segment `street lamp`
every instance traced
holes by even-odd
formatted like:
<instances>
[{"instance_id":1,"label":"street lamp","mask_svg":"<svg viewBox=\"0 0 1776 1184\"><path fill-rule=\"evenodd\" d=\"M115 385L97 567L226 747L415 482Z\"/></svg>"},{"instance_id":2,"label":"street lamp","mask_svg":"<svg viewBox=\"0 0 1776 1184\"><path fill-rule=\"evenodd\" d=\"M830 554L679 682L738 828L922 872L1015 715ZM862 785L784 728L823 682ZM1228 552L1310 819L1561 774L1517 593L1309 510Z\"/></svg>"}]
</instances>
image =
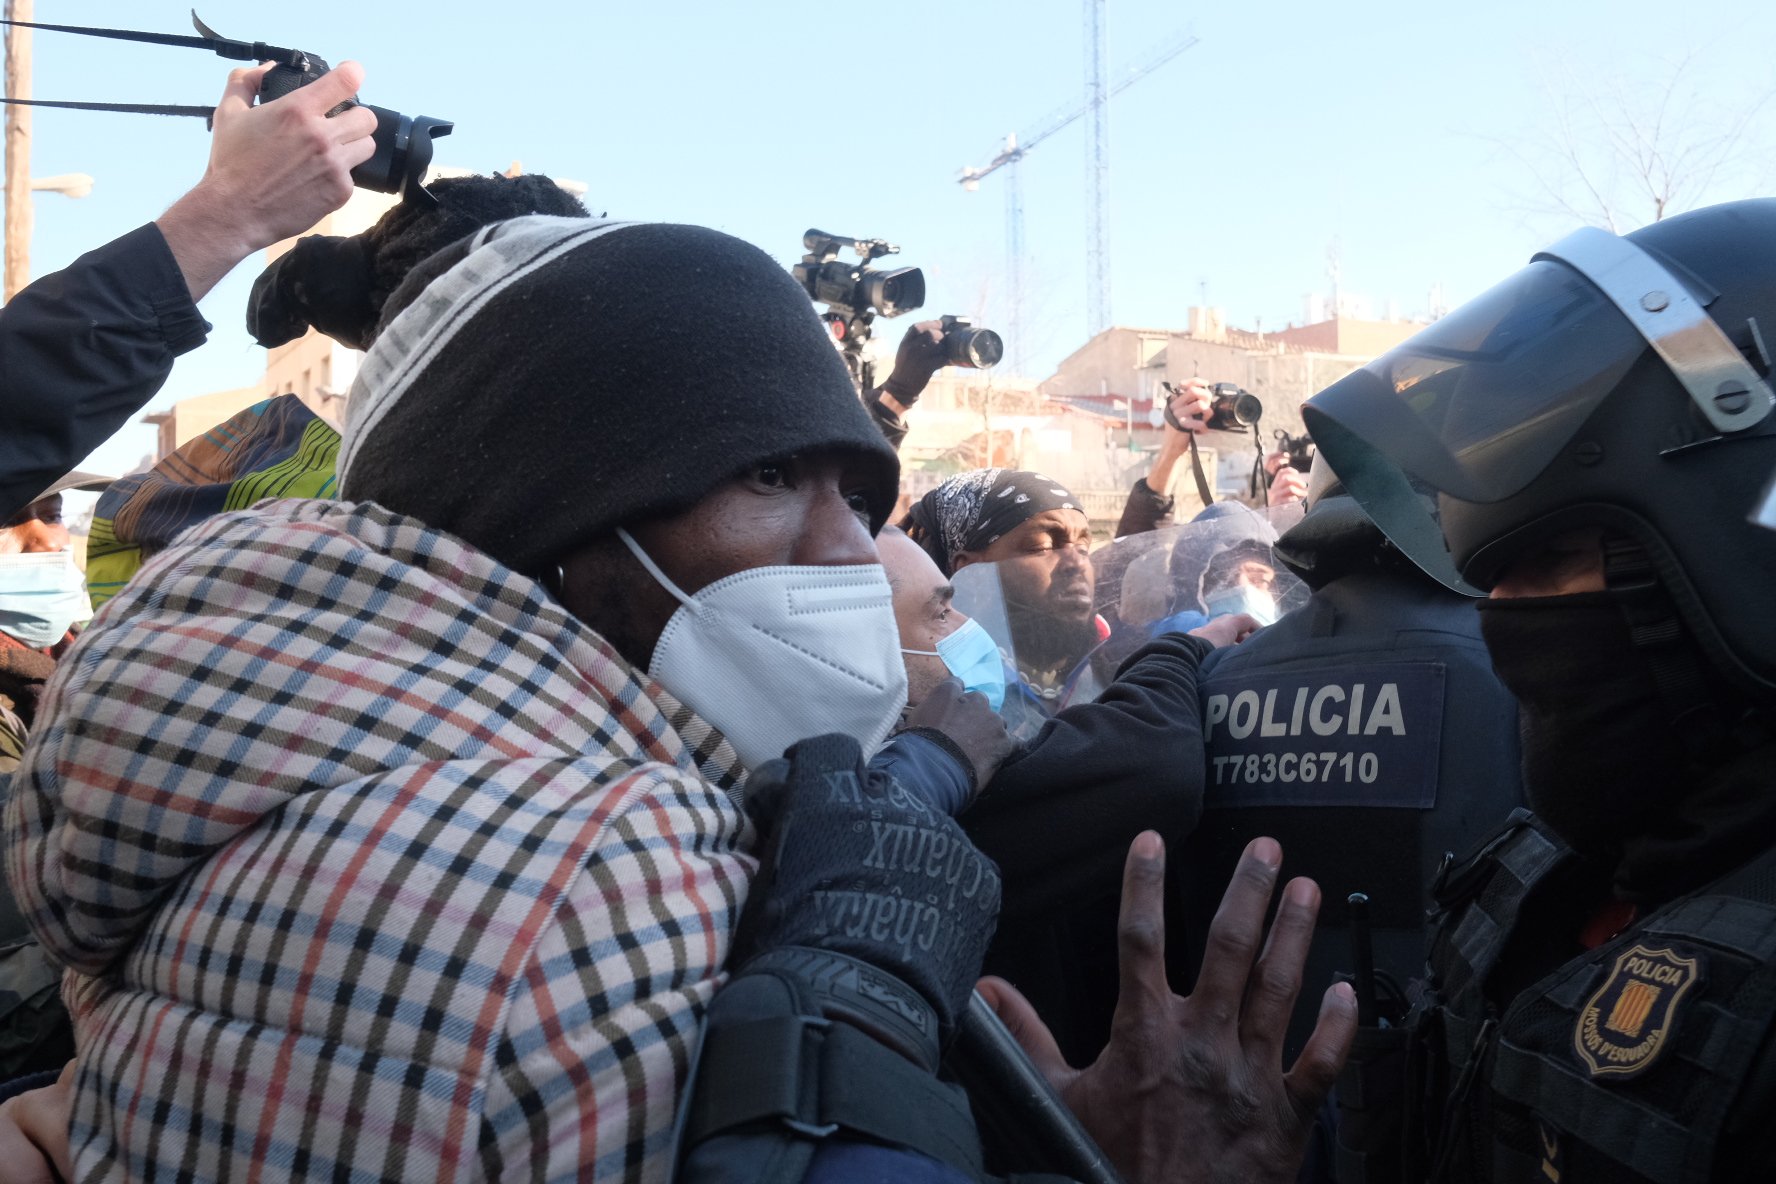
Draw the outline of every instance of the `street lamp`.
<instances>
[{"instance_id":1,"label":"street lamp","mask_svg":"<svg viewBox=\"0 0 1776 1184\"><path fill-rule=\"evenodd\" d=\"M77 173L30 179L30 187L32 191L58 193L73 199L84 198L91 193L95 180L89 175Z\"/></svg>"}]
</instances>

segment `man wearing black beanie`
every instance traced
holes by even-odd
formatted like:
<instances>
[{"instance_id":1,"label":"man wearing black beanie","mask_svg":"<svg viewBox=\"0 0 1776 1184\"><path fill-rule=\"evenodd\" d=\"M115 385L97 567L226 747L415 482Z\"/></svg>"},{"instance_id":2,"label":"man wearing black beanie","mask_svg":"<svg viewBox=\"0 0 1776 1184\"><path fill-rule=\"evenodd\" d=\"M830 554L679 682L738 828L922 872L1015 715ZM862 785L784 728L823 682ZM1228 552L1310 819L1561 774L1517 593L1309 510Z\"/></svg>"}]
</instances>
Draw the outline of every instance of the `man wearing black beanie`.
<instances>
[{"instance_id":1,"label":"man wearing black beanie","mask_svg":"<svg viewBox=\"0 0 1776 1184\"><path fill-rule=\"evenodd\" d=\"M906 703L891 597L871 540L894 501L898 469L803 293L766 254L704 228L538 217L491 226L435 261L392 299L354 391L339 463L343 501L273 501L197 525L145 566L82 642L81 672L47 698L45 733L15 778L9 863L31 923L100 1002L82 1010L76 1172L146 1177L175 1162L190 1179L227 1179L245 1154L269 1170L287 1130L302 1164L286 1177L495 1178L521 1163L542 1177L660 1178L697 1026L729 961L755 863L753 824L740 809L748 773L807 736L834 732L836 769L796 768L857 776ZM893 1015L922 1017L884 1056L923 1054L965 1002L998 901L996 870L976 856L976 876L925 950L852 941L831 956L896 986ZM822 915L782 915L745 950L756 961L825 929ZM967 841L910 786L908 821L959 851ZM904 894L906 872L880 869L855 893ZM157 1086L117 1091L150 1064Z\"/></svg>"}]
</instances>

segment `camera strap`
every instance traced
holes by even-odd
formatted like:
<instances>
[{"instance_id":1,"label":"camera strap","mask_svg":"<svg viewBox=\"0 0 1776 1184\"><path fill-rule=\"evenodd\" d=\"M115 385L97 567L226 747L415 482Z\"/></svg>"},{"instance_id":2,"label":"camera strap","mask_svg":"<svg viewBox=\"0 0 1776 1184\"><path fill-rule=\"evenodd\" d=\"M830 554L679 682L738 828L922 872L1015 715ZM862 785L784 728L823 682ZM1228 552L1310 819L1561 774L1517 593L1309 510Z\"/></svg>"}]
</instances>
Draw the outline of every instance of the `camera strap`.
<instances>
[{"instance_id":1,"label":"camera strap","mask_svg":"<svg viewBox=\"0 0 1776 1184\"><path fill-rule=\"evenodd\" d=\"M57 32L159 45L207 50L227 59L246 61L270 61L296 69L305 69L309 58L302 51L267 45L261 42L242 42L216 36L193 12L193 21L203 36L196 36L96 27L78 26L0 19L0 24ZM214 106L162 104L142 104L22 99L0 99L3 104L75 110L201 118L213 127Z\"/></svg>"},{"instance_id":2,"label":"camera strap","mask_svg":"<svg viewBox=\"0 0 1776 1184\"><path fill-rule=\"evenodd\" d=\"M193 105L145 104L15 99L0 98L0 104L78 110L204 118L208 123L214 115L214 107Z\"/></svg>"},{"instance_id":3,"label":"camera strap","mask_svg":"<svg viewBox=\"0 0 1776 1184\"><path fill-rule=\"evenodd\" d=\"M1188 442L1188 449L1192 472L1199 496L1205 509L1213 504L1214 499L1201 462L1195 432L1190 432Z\"/></svg>"}]
</instances>

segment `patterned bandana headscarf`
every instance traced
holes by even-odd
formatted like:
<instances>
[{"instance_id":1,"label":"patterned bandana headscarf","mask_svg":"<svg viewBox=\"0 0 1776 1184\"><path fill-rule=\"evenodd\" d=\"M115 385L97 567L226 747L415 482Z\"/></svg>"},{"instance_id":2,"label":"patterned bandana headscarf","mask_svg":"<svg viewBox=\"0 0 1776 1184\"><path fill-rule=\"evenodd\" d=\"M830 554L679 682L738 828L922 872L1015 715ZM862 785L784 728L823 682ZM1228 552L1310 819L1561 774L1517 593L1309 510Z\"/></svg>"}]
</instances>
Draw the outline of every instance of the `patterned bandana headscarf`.
<instances>
[{"instance_id":1,"label":"patterned bandana headscarf","mask_svg":"<svg viewBox=\"0 0 1776 1184\"><path fill-rule=\"evenodd\" d=\"M1029 471L992 468L970 471L950 478L915 503L899 525L928 552L946 576L954 574L953 557L962 552L983 549L1037 514L1054 509L1084 510L1071 493L1051 478Z\"/></svg>"}]
</instances>

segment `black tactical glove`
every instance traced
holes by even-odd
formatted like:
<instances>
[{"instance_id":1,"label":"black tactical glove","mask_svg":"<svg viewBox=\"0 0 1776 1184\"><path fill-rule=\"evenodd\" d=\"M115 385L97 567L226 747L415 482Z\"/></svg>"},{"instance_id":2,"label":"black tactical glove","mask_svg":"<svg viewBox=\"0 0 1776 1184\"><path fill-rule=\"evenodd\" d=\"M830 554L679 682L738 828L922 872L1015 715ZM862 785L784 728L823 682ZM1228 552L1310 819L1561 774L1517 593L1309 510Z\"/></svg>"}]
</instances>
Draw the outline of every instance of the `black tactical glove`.
<instances>
[{"instance_id":1,"label":"black tactical glove","mask_svg":"<svg viewBox=\"0 0 1776 1184\"><path fill-rule=\"evenodd\" d=\"M948 363L941 321L933 320L915 323L909 327L898 348L894 365L882 388L905 407L911 407L918 399L934 374Z\"/></svg>"},{"instance_id":2,"label":"black tactical glove","mask_svg":"<svg viewBox=\"0 0 1776 1184\"><path fill-rule=\"evenodd\" d=\"M373 276L363 237L316 236L303 237L292 249L265 269L255 281L248 300L247 329L260 345L270 349L300 337L310 326L352 348L367 349L378 322L379 304L372 298Z\"/></svg>"},{"instance_id":3,"label":"black tactical glove","mask_svg":"<svg viewBox=\"0 0 1776 1184\"><path fill-rule=\"evenodd\" d=\"M949 1036L966 1008L996 921L1002 887L996 865L973 845L953 819L930 804L918 789L866 768L855 739L830 734L801 742L790 749L786 760L766 763L748 780L748 809L761 831L762 865L738 946L743 960L797 948L836 952L888 973L913 989L934 1012L938 1031L932 1032L921 1017L905 1015L923 1048L901 1048L915 1060L934 1062L938 1041ZM903 1043L908 1029L888 1033L864 1020L878 1038ZM908 1012L898 1001L887 1000L889 1010Z\"/></svg>"}]
</instances>

